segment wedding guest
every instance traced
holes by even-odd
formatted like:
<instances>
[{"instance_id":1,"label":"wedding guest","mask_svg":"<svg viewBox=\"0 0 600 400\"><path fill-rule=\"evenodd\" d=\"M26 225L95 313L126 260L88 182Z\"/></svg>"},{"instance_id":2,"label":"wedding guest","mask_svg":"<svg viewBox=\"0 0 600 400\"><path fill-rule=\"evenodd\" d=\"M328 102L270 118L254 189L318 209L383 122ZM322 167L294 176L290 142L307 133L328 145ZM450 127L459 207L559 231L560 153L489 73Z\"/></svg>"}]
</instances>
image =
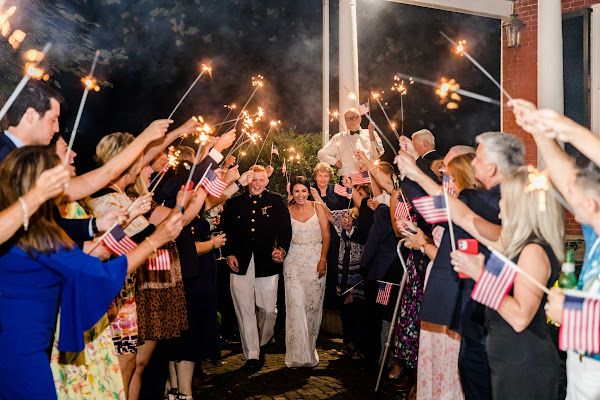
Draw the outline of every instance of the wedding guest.
<instances>
[{"instance_id":1,"label":"wedding guest","mask_svg":"<svg viewBox=\"0 0 600 400\"><path fill-rule=\"evenodd\" d=\"M175 238L181 229L180 215L173 215L149 237L148 243L142 243L126 255L105 263L81 252L55 222L50 200L29 217L26 229L19 230L5 246L6 251L0 259L0 321L2 328L0 335L0 385L3 395L10 399L55 398L56 394L46 351L50 347L59 305L61 310L60 349L68 351L82 351L84 344L83 332L98 322L109 304L122 286L127 273L132 273L151 254L153 245L161 245ZM8 184L0 186L0 208L8 207L31 189L43 171L58 166L59 158L45 147L29 146L13 151L0 167L0 180Z\"/></svg>"},{"instance_id":2,"label":"wedding guest","mask_svg":"<svg viewBox=\"0 0 600 400\"><path fill-rule=\"evenodd\" d=\"M546 165L552 183L568 203L575 218L581 224L586 247L584 260L576 289L589 293L600 293L598 286L600 271L598 248L600 229L600 197L599 193L600 171L598 167L600 150L600 142L595 134L566 117L550 109L536 111L534 104L524 100L516 99L511 102L517 122L522 128L532 135L540 152L546 160L553 160ZM571 350L567 352L567 400L598 398L600 394L600 386L595 378L600 372L600 354L591 354ZM549 297L547 315L558 323L562 322L562 307L565 296L554 291ZM575 163L555 139L572 145L584 155L577 158Z\"/></svg>"},{"instance_id":3,"label":"wedding guest","mask_svg":"<svg viewBox=\"0 0 600 400\"><path fill-rule=\"evenodd\" d=\"M318 151L318 159L337 168L339 176L347 176L358 173L360 165L353 155L355 150L364 151L368 158L374 160L380 157L384 154L384 148L381 139L376 132L372 123L369 124L368 130L361 129L361 116L359 112L356 108L350 108L344 112L344 120L347 127L346 131L335 134L327 144L323 148Z\"/></svg>"}]
</instances>

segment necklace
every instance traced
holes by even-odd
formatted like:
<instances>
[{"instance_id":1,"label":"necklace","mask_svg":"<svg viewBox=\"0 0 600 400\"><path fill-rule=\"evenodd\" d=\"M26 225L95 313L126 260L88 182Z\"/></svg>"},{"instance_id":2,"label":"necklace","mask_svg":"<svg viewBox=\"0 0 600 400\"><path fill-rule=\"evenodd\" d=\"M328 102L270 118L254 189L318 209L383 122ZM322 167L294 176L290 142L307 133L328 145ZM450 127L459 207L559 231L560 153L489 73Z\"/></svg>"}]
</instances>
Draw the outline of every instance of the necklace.
<instances>
[{"instance_id":1,"label":"necklace","mask_svg":"<svg viewBox=\"0 0 600 400\"><path fill-rule=\"evenodd\" d=\"M109 185L112 185L115 189L116 187L117 191L121 194L125 194L123 192L116 184L112 183Z\"/></svg>"}]
</instances>

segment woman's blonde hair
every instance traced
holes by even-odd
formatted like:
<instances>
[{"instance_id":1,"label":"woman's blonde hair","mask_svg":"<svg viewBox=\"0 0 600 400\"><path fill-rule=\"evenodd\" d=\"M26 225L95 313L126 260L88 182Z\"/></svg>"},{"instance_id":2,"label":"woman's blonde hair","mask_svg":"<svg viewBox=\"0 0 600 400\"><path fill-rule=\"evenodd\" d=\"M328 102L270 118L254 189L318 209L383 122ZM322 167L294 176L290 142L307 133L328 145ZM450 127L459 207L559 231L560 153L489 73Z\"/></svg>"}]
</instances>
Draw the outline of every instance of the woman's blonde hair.
<instances>
[{"instance_id":1,"label":"woman's blonde hair","mask_svg":"<svg viewBox=\"0 0 600 400\"><path fill-rule=\"evenodd\" d=\"M316 179L316 176L318 172L324 172L329 174L330 180L333 178L333 171L332 167L328 164L324 162L318 162L314 168L314 170L312 176L313 179Z\"/></svg>"},{"instance_id":2,"label":"woman's blonde hair","mask_svg":"<svg viewBox=\"0 0 600 400\"><path fill-rule=\"evenodd\" d=\"M562 260L564 252L564 227L563 218L559 204L554 197L537 190L530 192L526 190L529 183L529 170L525 167L521 167L505 172L501 185L502 203L502 236L504 243L504 254L510 258L516 257L529 242L538 240L549 244L558 260Z\"/></svg>"},{"instance_id":3,"label":"woman's blonde hair","mask_svg":"<svg viewBox=\"0 0 600 400\"><path fill-rule=\"evenodd\" d=\"M120 132L115 132L102 138L96 147L96 152L95 159L99 165L103 165L118 154L134 141L134 136L128 133ZM140 155L123 174L139 174L140 164L144 155Z\"/></svg>"},{"instance_id":4,"label":"woman's blonde hair","mask_svg":"<svg viewBox=\"0 0 600 400\"><path fill-rule=\"evenodd\" d=\"M447 167L447 174L452 175L455 180L455 183L460 192L464 189L483 189L484 187L482 183L475 177L475 171L472 165L472 162L475 157L475 153L467 153L465 154L459 155L451 159Z\"/></svg>"},{"instance_id":5,"label":"woman's blonde hair","mask_svg":"<svg viewBox=\"0 0 600 400\"><path fill-rule=\"evenodd\" d=\"M60 161L53 148L46 146L32 146L23 147L13 150L0 165L0 210L3 210L18 202L19 197L24 195L35 186L37 180L44 171L58 165ZM55 206L54 199L50 199L41 205L38 210L29 216L29 226L27 232L21 227L6 244L9 245L16 245L25 251L33 258L38 253L57 253L62 248L70 251L74 246L73 242L56 222L54 218L54 212Z\"/></svg>"}]
</instances>

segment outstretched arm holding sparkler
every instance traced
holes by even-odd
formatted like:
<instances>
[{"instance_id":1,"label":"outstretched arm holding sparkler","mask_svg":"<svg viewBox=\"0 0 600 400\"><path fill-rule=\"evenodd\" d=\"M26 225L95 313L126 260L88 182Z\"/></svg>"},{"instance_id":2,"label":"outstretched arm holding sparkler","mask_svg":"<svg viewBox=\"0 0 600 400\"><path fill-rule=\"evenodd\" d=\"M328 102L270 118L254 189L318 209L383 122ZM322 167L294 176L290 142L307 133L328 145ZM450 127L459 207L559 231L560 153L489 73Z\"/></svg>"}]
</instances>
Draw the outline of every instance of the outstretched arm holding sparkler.
<instances>
[{"instance_id":1,"label":"outstretched arm holding sparkler","mask_svg":"<svg viewBox=\"0 0 600 400\"><path fill-rule=\"evenodd\" d=\"M494 224L479 216L460 200L451 196L444 196L447 203L446 207L451 210L452 221L478 240L483 244L487 246L491 246L500 251L504 248L501 238L501 225ZM417 165L413 157L400 150L395 160L399 168L406 177L418 184L431 196L436 196L442 194L442 188L432 179L423 172Z\"/></svg>"},{"instance_id":2,"label":"outstretched arm holding sparkler","mask_svg":"<svg viewBox=\"0 0 600 400\"><path fill-rule=\"evenodd\" d=\"M126 170L131 165L150 143L159 140L164 137L169 125L173 121L167 120L156 120L147 127L125 150L120 152L100 167L85 174L73 178L64 193L64 198L68 201L76 201L92 194L104 187L114 180Z\"/></svg>"},{"instance_id":3,"label":"outstretched arm holding sparkler","mask_svg":"<svg viewBox=\"0 0 600 400\"><path fill-rule=\"evenodd\" d=\"M538 149L545 160L552 160L546 163L546 168L549 172L553 184L568 202L569 198L567 184L569 178L573 175L575 168L571 158L558 144L555 139L570 143L597 165L600 165L600 139L590 131L571 120L551 110L537 110L533 103L520 99L514 99L509 103L513 108L517 124L533 136Z\"/></svg>"}]
</instances>

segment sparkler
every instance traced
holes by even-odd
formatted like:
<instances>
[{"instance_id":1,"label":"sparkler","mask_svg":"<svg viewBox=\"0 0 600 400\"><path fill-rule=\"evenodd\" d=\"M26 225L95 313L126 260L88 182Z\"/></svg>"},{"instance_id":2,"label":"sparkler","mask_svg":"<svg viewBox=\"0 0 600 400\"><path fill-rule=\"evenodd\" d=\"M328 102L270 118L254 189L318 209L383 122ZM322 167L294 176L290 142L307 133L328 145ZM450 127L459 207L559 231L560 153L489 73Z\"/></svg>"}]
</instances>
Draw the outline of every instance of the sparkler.
<instances>
[{"instance_id":1,"label":"sparkler","mask_svg":"<svg viewBox=\"0 0 600 400\"><path fill-rule=\"evenodd\" d=\"M440 31L440 34L453 45L456 46L456 51L464 56L472 63L501 90L508 99L512 101L512 98L504 88L492 77L490 73L481 66L464 48L464 44L466 44L466 41L460 41L458 44L444 33Z\"/></svg>"},{"instance_id":2,"label":"sparkler","mask_svg":"<svg viewBox=\"0 0 600 400\"><path fill-rule=\"evenodd\" d=\"M403 101L403 97L407 92L406 88L404 85L404 81L402 81L396 76L394 76L394 80L396 81L391 89L399 92L401 101L400 100L401 106L401 135L404 135L404 114Z\"/></svg>"},{"instance_id":3,"label":"sparkler","mask_svg":"<svg viewBox=\"0 0 600 400\"><path fill-rule=\"evenodd\" d=\"M179 164L178 157L181 151L175 151L172 145L169 149L169 152L168 156L169 160L167 164L163 168L160 173L156 175L154 179L150 182L149 187L153 187L152 188L149 193L154 193L154 191L158 186L161 181L170 167L175 168Z\"/></svg>"},{"instance_id":4,"label":"sparkler","mask_svg":"<svg viewBox=\"0 0 600 400\"><path fill-rule=\"evenodd\" d=\"M484 102L500 106L503 104L499 101L491 98L487 96L482 95L469 91L462 89L456 89L455 93ZM411 76L404 74L400 73L396 75L404 79L410 79L411 81L433 87L437 89L441 86L435 82Z\"/></svg>"},{"instance_id":5,"label":"sparkler","mask_svg":"<svg viewBox=\"0 0 600 400\"><path fill-rule=\"evenodd\" d=\"M546 212L546 193L549 189L548 180L545 170L541 172L534 167L530 165L528 167L529 172L528 177L529 182L525 189L526 192L530 192L537 191L538 195L539 204L539 208L541 212Z\"/></svg>"},{"instance_id":6,"label":"sparkler","mask_svg":"<svg viewBox=\"0 0 600 400\"><path fill-rule=\"evenodd\" d=\"M387 114L387 113L380 100L380 94L378 93L372 93L372 97L376 100L385 117L393 131L398 141L400 140L398 133L395 128L395 124L392 124Z\"/></svg>"},{"instance_id":7,"label":"sparkler","mask_svg":"<svg viewBox=\"0 0 600 400\"><path fill-rule=\"evenodd\" d=\"M194 162L191 168L188 178L184 187L186 188L183 195L182 204L185 204L187 193L187 189L191 181L194 172L199 161L200 156L202 152L202 149L206 144L208 137L206 134L210 134L211 132L210 127L206 124L202 129L205 134L200 136L200 141L195 157ZM201 140L204 139L204 141ZM207 170L205 173L206 174Z\"/></svg>"},{"instance_id":8,"label":"sparkler","mask_svg":"<svg viewBox=\"0 0 600 400\"><path fill-rule=\"evenodd\" d=\"M12 105L31 77L30 72L34 72L32 68L37 71L41 71L36 69L37 66L47 53L52 45L52 43L47 43L44 47L36 62L31 65L28 64L26 67L26 73L0 111L0 121L3 118L8 110ZM44 74L42 70L40 74L39 72L40 77ZM38 72L35 72L37 76Z\"/></svg>"},{"instance_id":9,"label":"sparkler","mask_svg":"<svg viewBox=\"0 0 600 400\"><path fill-rule=\"evenodd\" d=\"M460 96L456 92L460 87L454 79L448 80L446 78L442 78L440 87L436 89L435 93L440 96L440 104L444 104L448 101L448 97L453 100L457 102L461 100ZM448 102L445 106L449 109L458 109L458 104L454 102Z\"/></svg>"},{"instance_id":10,"label":"sparkler","mask_svg":"<svg viewBox=\"0 0 600 400\"><path fill-rule=\"evenodd\" d=\"M221 123L214 126L220 126L218 130L216 131L215 135L219 133L220 130L222 125L225 123L227 123L227 119L231 113L236 107L237 106L234 104L229 105L224 105L224 107L230 109Z\"/></svg>"},{"instance_id":11,"label":"sparkler","mask_svg":"<svg viewBox=\"0 0 600 400\"><path fill-rule=\"evenodd\" d=\"M376 123L374 122L369 114L364 114L367 118L373 125L375 129L378 133L381 138L383 138L393 151L396 153L397 151L390 141L387 138L383 133Z\"/></svg>"},{"instance_id":12,"label":"sparkler","mask_svg":"<svg viewBox=\"0 0 600 400\"><path fill-rule=\"evenodd\" d=\"M259 158L266 142L272 129L278 124L281 122L279 121L272 121L271 120L269 129L262 144L256 159L254 165L254 166L257 165Z\"/></svg>"},{"instance_id":13,"label":"sparkler","mask_svg":"<svg viewBox=\"0 0 600 400\"><path fill-rule=\"evenodd\" d=\"M97 87L96 82L93 78L93 76L98 59L99 58L100 50L97 50L92 64L89 76L85 78L84 82L85 86L84 92L81 99L78 111L72 132L70 138L68 147L65 158L63 164L66 166L69 161L70 154L81 118L83 110L87 97L89 91Z\"/></svg>"},{"instance_id":14,"label":"sparkler","mask_svg":"<svg viewBox=\"0 0 600 400\"><path fill-rule=\"evenodd\" d=\"M168 119L172 119L171 118L178 108L183 101L205 72L211 73L212 69L211 67L204 64L203 63L201 72L191 85L177 104L169 116Z\"/></svg>"}]
</instances>

